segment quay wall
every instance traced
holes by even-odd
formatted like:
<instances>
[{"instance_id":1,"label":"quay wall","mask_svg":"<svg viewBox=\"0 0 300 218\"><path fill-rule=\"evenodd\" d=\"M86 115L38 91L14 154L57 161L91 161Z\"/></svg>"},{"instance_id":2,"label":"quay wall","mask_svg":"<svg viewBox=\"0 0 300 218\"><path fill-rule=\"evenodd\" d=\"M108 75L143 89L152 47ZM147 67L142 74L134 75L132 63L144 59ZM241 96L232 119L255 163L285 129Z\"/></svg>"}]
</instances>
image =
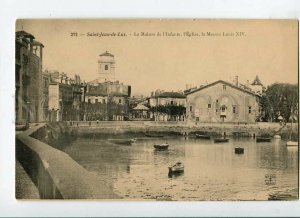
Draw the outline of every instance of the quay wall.
<instances>
[{"instance_id":1,"label":"quay wall","mask_svg":"<svg viewBox=\"0 0 300 218\"><path fill-rule=\"evenodd\" d=\"M23 132L16 135L16 159L21 163L25 170L39 190L40 198L45 199L118 199L122 198L111 191L99 177L89 172L80 165L68 155L62 151L53 147L38 139L37 138L49 140L50 132L53 131L53 135L57 136L56 144L59 138L68 132L70 135L72 131L69 132L68 127L64 124L57 124L38 124Z\"/></svg>"},{"instance_id":2,"label":"quay wall","mask_svg":"<svg viewBox=\"0 0 300 218\"><path fill-rule=\"evenodd\" d=\"M239 134L244 136L263 135L263 134L274 135L284 127L278 123L261 123L247 124L243 123L239 124L235 123L201 123L175 122L167 122L159 121L161 122L149 121L71 121L73 122L68 122L69 126L73 128L76 133L77 137L88 137L100 135L105 134L115 134L134 133L139 134L151 133L172 134L187 135L191 135L198 132L204 132L211 135L221 135L219 134L233 135Z\"/></svg>"}]
</instances>

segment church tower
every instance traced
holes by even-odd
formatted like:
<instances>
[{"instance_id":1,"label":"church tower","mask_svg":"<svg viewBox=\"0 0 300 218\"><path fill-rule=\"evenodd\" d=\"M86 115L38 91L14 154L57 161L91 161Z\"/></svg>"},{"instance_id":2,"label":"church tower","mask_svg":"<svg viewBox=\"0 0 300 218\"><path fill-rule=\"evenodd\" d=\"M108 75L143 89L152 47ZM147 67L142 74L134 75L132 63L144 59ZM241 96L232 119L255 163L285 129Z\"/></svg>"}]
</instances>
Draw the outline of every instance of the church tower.
<instances>
[{"instance_id":1,"label":"church tower","mask_svg":"<svg viewBox=\"0 0 300 218\"><path fill-rule=\"evenodd\" d=\"M107 50L106 52L99 55L98 65L99 75L99 79L101 82L105 82L109 81L114 82L115 80L115 66L114 55L110 54Z\"/></svg>"},{"instance_id":2,"label":"church tower","mask_svg":"<svg viewBox=\"0 0 300 218\"><path fill-rule=\"evenodd\" d=\"M265 88L258 77L257 75L254 80L251 84L251 88L252 90L253 91L257 94L261 96L263 93L265 89Z\"/></svg>"}]
</instances>

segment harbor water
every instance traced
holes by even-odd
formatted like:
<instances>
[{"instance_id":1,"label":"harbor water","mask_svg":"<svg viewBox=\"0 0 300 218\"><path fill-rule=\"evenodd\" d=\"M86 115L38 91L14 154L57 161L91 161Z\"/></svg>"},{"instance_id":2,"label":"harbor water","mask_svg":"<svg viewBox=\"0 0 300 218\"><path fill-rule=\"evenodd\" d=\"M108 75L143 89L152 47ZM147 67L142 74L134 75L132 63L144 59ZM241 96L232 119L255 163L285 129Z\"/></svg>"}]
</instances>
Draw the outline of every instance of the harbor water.
<instances>
[{"instance_id":1,"label":"harbor water","mask_svg":"<svg viewBox=\"0 0 300 218\"><path fill-rule=\"evenodd\" d=\"M280 193L287 193L298 197L298 147L286 147L286 141L272 139L272 142L256 143L255 139L250 138L230 139L228 143L215 144L213 140L177 137L155 138L142 137L130 145L115 144L111 139L78 139L70 145L65 147L65 152L89 171L97 175L116 193L125 199L134 200L257 200L268 200L269 194ZM178 161L184 162L184 173L177 175L168 175L168 167ZM153 144L168 142L170 145L167 151L154 151ZM234 154L235 146L244 148L244 154ZM121 135L117 138L133 138L129 135Z\"/></svg>"}]
</instances>

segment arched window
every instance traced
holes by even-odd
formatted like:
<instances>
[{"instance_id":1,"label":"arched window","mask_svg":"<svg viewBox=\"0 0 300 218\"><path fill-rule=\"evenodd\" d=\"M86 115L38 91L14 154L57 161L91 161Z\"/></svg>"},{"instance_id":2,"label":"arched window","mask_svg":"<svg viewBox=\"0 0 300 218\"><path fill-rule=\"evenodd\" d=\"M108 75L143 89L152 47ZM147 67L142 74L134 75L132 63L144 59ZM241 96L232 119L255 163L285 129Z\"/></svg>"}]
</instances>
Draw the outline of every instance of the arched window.
<instances>
[{"instance_id":1,"label":"arched window","mask_svg":"<svg viewBox=\"0 0 300 218\"><path fill-rule=\"evenodd\" d=\"M105 70L108 70L108 65L105 65Z\"/></svg>"}]
</instances>

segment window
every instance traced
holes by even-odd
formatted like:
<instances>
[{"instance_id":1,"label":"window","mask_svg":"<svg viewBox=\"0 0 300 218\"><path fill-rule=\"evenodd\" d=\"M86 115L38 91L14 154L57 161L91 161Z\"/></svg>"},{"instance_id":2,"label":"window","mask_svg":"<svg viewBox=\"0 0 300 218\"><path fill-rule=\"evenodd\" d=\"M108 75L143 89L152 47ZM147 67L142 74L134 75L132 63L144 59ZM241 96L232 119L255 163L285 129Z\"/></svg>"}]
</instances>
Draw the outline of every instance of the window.
<instances>
[{"instance_id":1,"label":"window","mask_svg":"<svg viewBox=\"0 0 300 218\"><path fill-rule=\"evenodd\" d=\"M120 98L119 101L120 105L122 102L122 100Z\"/></svg>"},{"instance_id":2,"label":"window","mask_svg":"<svg viewBox=\"0 0 300 218\"><path fill-rule=\"evenodd\" d=\"M172 106L174 104L173 100L170 102Z\"/></svg>"},{"instance_id":3,"label":"window","mask_svg":"<svg viewBox=\"0 0 300 218\"><path fill-rule=\"evenodd\" d=\"M95 103L98 103L98 99L95 99Z\"/></svg>"},{"instance_id":4,"label":"window","mask_svg":"<svg viewBox=\"0 0 300 218\"><path fill-rule=\"evenodd\" d=\"M248 109L249 114L251 114L251 106L249 106Z\"/></svg>"},{"instance_id":5,"label":"window","mask_svg":"<svg viewBox=\"0 0 300 218\"><path fill-rule=\"evenodd\" d=\"M190 106L190 110L192 113L192 106Z\"/></svg>"},{"instance_id":6,"label":"window","mask_svg":"<svg viewBox=\"0 0 300 218\"><path fill-rule=\"evenodd\" d=\"M235 113L236 113L236 106L235 105L231 106L233 107L232 112Z\"/></svg>"},{"instance_id":7,"label":"window","mask_svg":"<svg viewBox=\"0 0 300 218\"><path fill-rule=\"evenodd\" d=\"M106 102L104 98L102 102L103 102L104 105Z\"/></svg>"},{"instance_id":8,"label":"window","mask_svg":"<svg viewBox=\"0 0 300 218\"><path fill-rule=\"evenodd\" d=\"M91 103L91 99L88 99L88 103Z\"/></svg>"},{"instance_id":9,"label":"window","mask_svg":"<svg viewBox=\"0 0 300 218\"><path fill-rule=\"evenodd\" d=\"M108 65L105 65L105 70L108 70Z\"/></svg>"},{"instance_id":10,"label":"window","mask_svg":"<svg viewBox=\"0 0 300 218\"><path fill-rule=\"evenodd\" d=\"M208 108L211 108L211 104L208 104Z\"/></svg>"},{"instance_id":11,"label":"window","mask_svg":"<svg viewBox=\"0 0 300 218\"><path fill-rule=\"evenodd\" d=\"M218 112L218 109L216 109L216 112Z\"/></svg>"},{"instance_id":12,"label":"window","mask_svg":"<svg viewBox=\"0 0 300 218\"><path fill-rule=\"evenodd\" d=\"M226 85L223 85L223 90L226 90Z\"/></svg>"},{"instance_id":13,"label":"window","mask_svg":"<svg viewBox=\"0 0 300 218\"><path fill-rule=\"evenodd\" d=\"M216 103L218 103L218 99L217 98Z\"/></svg>"}]
</instances>

